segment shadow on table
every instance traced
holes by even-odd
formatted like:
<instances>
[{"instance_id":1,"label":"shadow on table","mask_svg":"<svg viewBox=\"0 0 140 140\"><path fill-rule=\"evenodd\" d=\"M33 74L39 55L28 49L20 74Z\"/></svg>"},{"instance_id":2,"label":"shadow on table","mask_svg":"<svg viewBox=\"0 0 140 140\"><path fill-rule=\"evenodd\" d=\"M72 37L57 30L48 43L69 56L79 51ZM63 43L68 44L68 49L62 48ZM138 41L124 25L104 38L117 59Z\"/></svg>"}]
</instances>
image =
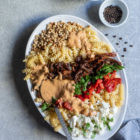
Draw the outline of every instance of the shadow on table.
<instances>
[{"instance_id":1,"label":"shadow on table","mask_svg":"<svg viewBox=\"0 0 140 140\"><path fill-rule=\"evenodd\" d=\"M99 18L99 13L98 13L100 5L102 2L101 0L97 1L91 1L87 2L87 6L86 4L87 10L87 14L89 18L97 24L99 25L99 24L103 25L102 24Z\"/></svg>"},{"instance_id":2,"label":"shadow on table","mask_svg":"<svg viewBox=\"0 0 140 140\"><path fill-rule=\"evenodd\" d=\"M38 122L44 127L48 129L46 130L53 134L53 128L49 126L49 124L45 121L44 120L35 106L32 100L29 92L27 88L26 81L23 80L24 76L24 74L22 74L22 70L24 69L24 63L22 62L25 56L25 51L27 42L29 38L29 37L34 29L42 20L46 18L47 17L40 17L42 18L38 18L29 22L27 23L29 24L25 24L25 26L19 33L18 38L17 36L17 41L15 43L13 55L12 60L12 70L14 78L14 83L15 81L16 88L20 97L24 104L27 108L29 111L29 112L36 120ZM56 137L62 138L63 138L62 136L60 137L60 135L56 134L54 134L59 136Z\"/></svg>"}]
</instances>

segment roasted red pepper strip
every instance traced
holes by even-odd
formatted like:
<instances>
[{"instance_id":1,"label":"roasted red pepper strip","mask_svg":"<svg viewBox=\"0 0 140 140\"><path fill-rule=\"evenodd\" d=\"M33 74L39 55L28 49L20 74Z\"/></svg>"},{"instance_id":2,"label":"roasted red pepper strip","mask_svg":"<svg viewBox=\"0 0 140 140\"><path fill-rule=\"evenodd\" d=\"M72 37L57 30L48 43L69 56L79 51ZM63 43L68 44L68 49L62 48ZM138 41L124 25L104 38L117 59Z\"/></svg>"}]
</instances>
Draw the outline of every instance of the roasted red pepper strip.
<instances>
[{"instance_id":1,"label":"roasted red pepper strip","mask_svg":"<svg viewBox=\"0 0 140 140\"><path fill-rule=\"evenodd\" d=\"M93 86L92 84L88 90L89 94L92 95L95 88L94 84Z\"/></svg>"},{"instance_id":2,"label":"roasted red pepper strip","mask_svg":"<svg viewBox=\"0 0 140 140\"><path fill-rule=\"evenodd\" d=\"M101 83L104 81L100 79L98 79L95 84L94 88L96 89L100 84Z\"/></svg>"},{"instance_id":3,"label":"roasted red pepper strip","mask_svg":"<svg viewBox=\"0 0 140 140\"><path fill-rule=\"evenodd\" d=\"M69 102L64 102L63 105L63 107L71 111L72 109L72 107Z\"/></svg>"},{"instance_id":4,"label":"roasted red pepper strip","mask_svg":"<svg viewBox=\"0 0 140 140\"><path fill-rule=\"evenodd\" d=\"M100 83L99 85L101 89L104 89L104 87L103 83Z\"/></svg>"},{"instance_id":5,"label":"roasted red pepper strip","mask_svg":"<svg viewBox=\"0 0 140 140\"><path fill-rule=\"evenodd\" d=\"M121 84L121 78L114 78L114 80L115 80L117 84Z\"/></svg>"},{"instance_id":6,"label":"roasted red pepper strip","mask_svg":"<svg viewBox=\"0 0 140 140\"><path fill-rule=\"evenodd\" d=\"M76 95L74 96L82 100L83 102L85 100L83 96L81 95Z\"/></svg>"},{"instance_id":7,"label":"roasted red pepper strip","mask_svg":"<svg viewBox=\"0 0 140 140\"><path fill-rule=\"evenodd\" d=\"M62 107L63 102L61 98L57 100L55 104L57 107Z\"/></svg>"},{"instance_id":8,"label":"roasted red pepper strip","mask_svg":"<svg viewBox=\"0 0 140 140\"><path fill-rule=\"evenodd\" d=\"M111 74L111 79L115 78L116 74L116 71L113 71Z\"/></svg>"},{"instance_id":9,"label":"roasted red pepper strip","mask_svg":"<svg viewBox=\"0 0 140 140\"><path fill-rule=\"evenodd\" d=\"M116 86L116 82L114 80L109 79L108 81L107 79L104 83L105 90L108 92L111 92L115 90Z\"/></svg>"},{"instance_id":10,"label":"roasted red pepper strip","mask_svg":"<svg viewBox=\"0 0 140 140\"><path fill-rule=\"evenodd\" d=\"M115 90L117 85L121 83L121 78L116 78L112 79L106 80L104 82L104 86L107 92L111 92Z\"/></svg>"}]
</instances>

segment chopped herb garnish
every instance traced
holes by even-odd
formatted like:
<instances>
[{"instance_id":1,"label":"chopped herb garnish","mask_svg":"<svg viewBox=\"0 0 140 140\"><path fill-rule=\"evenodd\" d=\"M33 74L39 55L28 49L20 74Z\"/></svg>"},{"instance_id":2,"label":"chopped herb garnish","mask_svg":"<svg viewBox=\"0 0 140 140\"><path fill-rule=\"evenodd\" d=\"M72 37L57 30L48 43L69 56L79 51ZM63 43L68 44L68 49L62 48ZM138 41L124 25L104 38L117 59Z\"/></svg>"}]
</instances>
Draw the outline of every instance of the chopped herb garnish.
<instances>
[{"instance_id":1,"label":"chopped herb garnish","mask_svg":"<svg viewBox=\"0 0 140 140\"><path fill-rule=\"evenodd\" d=\"M89 127L90 127L90 123L86 123L84 127L82 129L84 137L85 135L86 137L86 132Z\"/></svg>"},{"instance_id":2,"label":"chopped herb garnish","mask_svg":"<svg viewBox=\"0 0 140 140\"><path fill-rule=\"evenodd\" d=\"M91 138L94 139L96 135L96 131L93 131Z\"/></svg>"},{"instance_id":3,"label":"chopped herb garnish","mask_svg":"<svg viewBox=\"0 0 140 140\"><path fill-rule=\"evenodd\" d=\"M52 97L52 104L55 104L57 100L56 99L55 97Z\"/></svg>"},{"instance_id":4,"label":"chopped herb garnish","mask_svg":"<svg viewBox=\"0 0 140 140\"><path fill-rule=\"evenodd\" d=\"M83 135L86 136L86 130L83 128L82 127Z\"/></svg>"},{"instance_id":5,"label":"chopped herb garnish","mask_svg":"<svg viewBox=\"0 0 140 140\"><path fill-rule=\"evenodd\" d=\"M72 128L70 127L68 127L68 131L71 132L72 132Z\"/></svg>"},{"instance_id":6,"label":"chopped herb garnish","mask_svg":"<svg viewBox=\"0 0 140 140\"><path fill-rule=\"evenodd\" d=\"M96 124L95 123L94 128L98 128L98 125Z\"/></svg>"},{"instance_id":7,"label":"chopped herb garnish","mask_svg":"<svg viewBox=\"0 0 140 140\"><path fill-rule=\"evenodd\" d=\"M107 125L108 130L111 130L111 128L108 122Z\"/></svg>"},{"instance_id":8,"label":"chopped herb garnish","mask_svg":"<svg viewBox=\"0 0 140 140\"><path fill-rule=\"evenodd\" d=\"M92 120L93 125L95 122L95 120Z\"/></svg>"},{"instance_id":9,"label":"chopped herb garnish","mask_svg":"<svg viewBox=\"0 0 140 140\"><path fill-rule=\"evenodd\" d=\"M49 109L50 105L51 104L43 103L41 107L41 110L44 111L48 109Z\"/></svg>"},{"instance_id":10,"label":"chopped herb garnish","mask_svg":"<svg viewBox=\"0 0 140 140\"><path fill-rule=\"evenodd\" d=\"M112 122L113 122L114 119L112 117L111 119L107 118L107 121Z\"/></svg>"},{"instance_id":11,"label":"chopped herb garnish","mask_svg":"<svg viewBox=\"0 0 140 140\"><path fill-rule=\"evenodd\" d=\"M102 117L101 120L104 121L105 121L105 117Z\"/></svg>"},{"instance_id":12,"label":"chopped herb garnish","mask_svg":"<svg viewBox=\"0 0 140 140\"><path fill-rule=\"evenodd\" d=\"M115 120L112 118L111 117L110 122L113 122Z\"/></svg>"},{"instance_id":13,"label":"chopped herb garnish","mask_svg":"<svg viewBox=\"0 0 140 140\"><path fill-rule=\"evenodd\" d=\"M107 130L111 130L111 128L109 124L109 122L113 121L113 118L109 119L110 118L105 119L105 117L102 118L104 126L105 126L109 129Z\"/></svg>"},{"instance_id":14,"label":"chopped herb garnish","mask_svg":"<svg viewBox=\"0 0 140 140\"><path fill-rule=\"evenodd\" d=\"M90 126L90 123L86 123L85 127L86 131Z\"/></svg>"},{"instance_id":15,"label":"chopped herb garnish","mask_svg":"<svg viewBox=\"0 0 140 140\"><path fill-rule=\"evenodd\" d=\"M91 80L91 76L85 76L84 78L83 76L79 82L75 84L75 93L73 94L77 95L81 95L83 91L86 91L87 89L88 82Z\"/></svg>"}]
</instances>

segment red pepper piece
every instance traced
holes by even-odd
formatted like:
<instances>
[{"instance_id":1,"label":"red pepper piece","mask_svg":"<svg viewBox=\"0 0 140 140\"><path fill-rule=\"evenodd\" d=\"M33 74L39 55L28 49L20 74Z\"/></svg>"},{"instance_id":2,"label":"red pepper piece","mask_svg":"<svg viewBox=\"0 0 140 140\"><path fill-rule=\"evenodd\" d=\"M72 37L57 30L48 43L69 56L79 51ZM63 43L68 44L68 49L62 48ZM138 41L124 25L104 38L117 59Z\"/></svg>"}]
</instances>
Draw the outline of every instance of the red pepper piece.
<instances>
[{"instance_id":1,"label":"red pepper piece","mask_svg":"<svg viewBox=\"0 0 140 140\"><path fill-rule=\"evenodd\" d=\"M87 90L82 93L86 94L90 92L89 91Z\"/></svg>"},{"instance_id":2,"label":"red pepper piece","mask_svg":"<svg viewBox=\"0 0 140 140\"><path fill-rule=\"evenodd\" d=\"M99 86L98 86L96 90L96 93L100 93L101 89Z\"/></svg>"},{"instance_id":3,"label":"red pepper piece","mask_svg":"<svg viewBox=\"0 0 140 140\"><path fill-rule=\"evenodd\" d=\"M108 74L104 76L104 80L112 79L115 78L116 74L116 71L111 72L113 73L108 73Z\"/></svg>"},{"instance_id":4,"label":"red pepper piece","mask_svg":"<svg viewBox=\"0 0 140 140\"><path fill-rule=\"evenodd\" d=\"M111 80L107 80L104 82L104 86L107 92L111 92L115 90L116 86L116 82L110 79Z\"/></svg>"},{"instance_id":5,"label":"red pepper piece","mask_svg":"<svg viewBox=\"0 0 140 140\"><path fill-rule=\"evenodd\" d=\"M108 74L104 76L104 80L106 80L110 79L109 74Z\"/></svg>"},{"instance_id":6,"label":"red pepper piece","mask_svg":"<svg viewBox=\"0 0 140 140\"><path fill-rule=\"evenodd\" d=\"M64 102L63 104L64 108L69 109L67 110L72 110L72 107L69 102Z\"/></svg>"},{"instance_id":7,"label":"red pepper piece","mask_svg":"<svg viewBox=\"0 0 140 140\"><path fill-rule=\"evenodd\" d=\"M57 100L55 104L57 107L62 107L63 102L61 98Z\"/></svg>"},{"instance_id":8,"label":"red pepper piece","mask_svg":"<svg viewBox=\"0 0 140 140\"><path fill-rule=\"evenodd\" d=\"M103 82L103 80L99 79L98 79L95 84L94 88L97 88L99 84Z\"/></svg>"},{"instance_id":9,"label":"red pepper piece","mask_svg":"<svg viewBox=\"0 0 140 140\"><path fill-rule=\"evenodd\" d=\"M85 94L84 96L83 94L84 99L89 99L90 97L90 96Z\"/></svg>"},{"instance_id":10,"label":"red pepper piece","mask_svg":"<svg viewBox=\"0 0 140 140\"><path fill-rule=\"evenodd\" d=\"M113 71L111 74L111 79L115 78L116 74L116 71Z\"/></svg>"},{"instance_id":11,"label":"red pepper piece","mask_svg":"<svg viewBox=\"0 0 140 140\"><path fill-rule=\"evenodd\" d=\"M121 78L114 78L114 80L115 80L117 84L121 84Z\"/></svg>"},{"instance_id":12,"label":"red pepper piece","mask_svg":"<svg viewBox=\"0 0 140 140\"><path fill-rule=\"evenodd\" d=\"M94 84L93 86L92 84L91 86L88 90L90 95L92 95L95 88Z\"/></svg>"},{"instance_id":13,"label":"red pepper piece","mask_svg":"<svg viewBox=\"0 0 140 140\"><path fill-rule=\"evenodd\" d=\"M76 95L74 96L82 100L83 102L85 100L82 95Z\"/></svg>"},{"instance_id":14,"label":"red pepper piece","mask_svg":"<svg viewBox=\"0 0 140 140\"><path fill-rule=\"evenodd\" d=\"M103 83L100 83L99 85L101 89L104 89L104 87Z\"/></svg>"}]
</instances>

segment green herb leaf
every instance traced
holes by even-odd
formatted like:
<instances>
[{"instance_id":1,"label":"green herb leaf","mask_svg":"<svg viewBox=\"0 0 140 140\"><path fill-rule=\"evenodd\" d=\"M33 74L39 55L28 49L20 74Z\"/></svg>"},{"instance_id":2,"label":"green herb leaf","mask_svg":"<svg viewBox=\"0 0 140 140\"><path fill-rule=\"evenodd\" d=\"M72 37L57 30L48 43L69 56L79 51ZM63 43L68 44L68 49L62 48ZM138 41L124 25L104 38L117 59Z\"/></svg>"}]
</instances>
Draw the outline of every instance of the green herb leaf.
<instances>
[{"instance_id":1,"label":"green herb leaf","mask_svg":"<svg viewBox=\"0 0 140 140\"><path fill-rule=\"evenodd\" d=\"M55 97L52 97L52 104L55 104L57 100L56 99Z\"/></svg>"},{"instance_id":2,"label":"green herb leaf","mask_svg":"<svg viewBox=\"0 0 140 140\"><path fill-rule=\"evenodd\" d=\"M111 128L108 122L107 125L108 130L111 130Z\"/></svg>"},{"instance_id":3,"label":"green herb leaf","mask_svg":"<svg viewBox=\"0 0 140 140\"><path fill-rule=\"evenodd\" d=\"M82 127L83 135L86 136L86 130L83 128Z\"/></svg>"},{"instance_id":4,"label":"green herb leaf","mask_svg":"<svg viewBox=\"0 0 140 140\"><path fill-rule=\"evenodd\" d=\"M94 128L98 128L98 125L96 124L95 123Z\"/></svg>"},{"instance_id":5,"label":"green herb leaf","mask_svg":"<svg viewBox=\"0 0 140 140\"><path fill-rule=\"evenodd\" d=\"M72 132L72 128L70 127L68 127L68 131L71 132Z\"/></svg>"},{"instance_id":6,"label":"green herb leaf","mask_svg":"<svg viewBox=\"0 0 140 140\"><path fill-rule=\"evenodd\" d=\"M109 129L107 130L111 130L111 128L109 124L110 121L112 121L112 117L111 119L107 118L107 119L104 117L102 118L104 126L105 126Z\"/></svg>"},{"instance_id":7,"label":"green herb leaf","mask_svg":"<svg viewBox=\"0 0 140 140\"><path fill-rule=\"evenodd\" d=\"M43 103L41 107L41 110L44 111L48 109L49 109L50 105L51 104Z\"/></svg>"},{"instance_id":8,"label":"green herb leaf","mask_svg":"<svg viewBox=\"0 0 140 140\"><path fill-rule=\"evenodd\" d=\"M107 118L107 121L112 122L113 122L114 119L112 118L108 119L110 118Z\"/></svg>"},{"instance_id":9,"label":"green herb leaf","mask_svg":"<svg viewBox=\"0 0 140 140\"><path fill-rule=\"evenodd\" d=\"M95 122L95 120L92 120L93 125Z\"/></svg>"},{"instance_id":10,"label":"green herb leaf","mask_svg":"<svg viewBox=\"0 0 140 140\"><path fill-rule=\"evenodd\" d=\"M102 117L101 120L104 121L105 121L105 117Z\"/></svg>"},{"instance_id":11,"label":"green herb leaf","mask_svg":"<svg viewBox=\"0 0 140 140\"><path fill-rule=\"evenodd\" d=\"M115 120L112 118L111 117L110 122L113 122Z\"/></svg>"},{"instance_id":12,"label":"green herb leaf","mask_svg":"<svg viewBox=\"0 0 140 140\"><path fill-rule=\"evenodd\" d=\"M93 131L91 138L94 139L96 135L96 131Z\"/></svg>"},{"instance_id":13,"label":"green herb leaf","mask_svg":"<svg viewBox=\"0 0 140 140\"><path fill-rule=\"evenodd\" d=\"M86 123L85 127L86 131L90 126L90 123Z\"/></svg>"},{"instance_id":14,"label":"green herb leaf","mask_svg":"<svg viewBox=\"0 0 140 140\"><path fill-rule=\"evenodd\" d=\"M91 76L85 76L84 78L83 76L79 82L75 84L75 93L73 94L77 95L81 95L83 91L86 91L87 89L88 82L91 80Z\"/></svg>"}]
</instances>

